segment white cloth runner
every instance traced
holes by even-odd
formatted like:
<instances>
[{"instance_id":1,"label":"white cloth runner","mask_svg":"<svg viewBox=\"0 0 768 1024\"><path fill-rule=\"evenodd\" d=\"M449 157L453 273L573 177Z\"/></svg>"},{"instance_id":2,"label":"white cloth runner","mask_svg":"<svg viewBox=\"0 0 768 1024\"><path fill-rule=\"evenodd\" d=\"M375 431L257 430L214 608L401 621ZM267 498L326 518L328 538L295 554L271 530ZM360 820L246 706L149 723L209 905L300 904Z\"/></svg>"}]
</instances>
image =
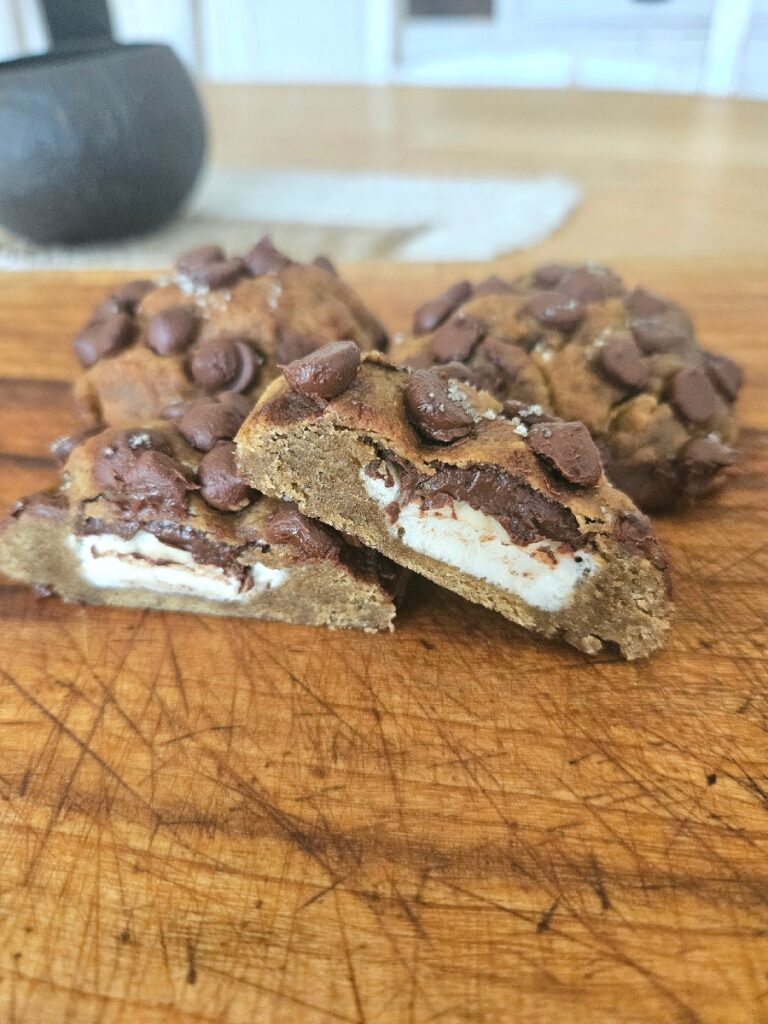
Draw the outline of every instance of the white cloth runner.
<instances>
[{"instance_id":1,"label":"white cloth runner","mask_svg":"<svg viewBox=\"0 0 768 1024\"><path fill-rule=\"evenodd\" d=\"M199 244L217 242L231 252L244 252L260 235L271 232L277 245L296 259L308 260L321 251L342 262L378 258L406 261L483 260L531 246L555 230L579 202L581 191L572 180L556 176L529 178L459 178L293 171L267 171L215 168L208 172L184 216L156 233L122 242L71 247L40 247L0 232L0 269L81 269L111 267L161 267L170 264L179 252Z\"/></svg>"}]
</instances>

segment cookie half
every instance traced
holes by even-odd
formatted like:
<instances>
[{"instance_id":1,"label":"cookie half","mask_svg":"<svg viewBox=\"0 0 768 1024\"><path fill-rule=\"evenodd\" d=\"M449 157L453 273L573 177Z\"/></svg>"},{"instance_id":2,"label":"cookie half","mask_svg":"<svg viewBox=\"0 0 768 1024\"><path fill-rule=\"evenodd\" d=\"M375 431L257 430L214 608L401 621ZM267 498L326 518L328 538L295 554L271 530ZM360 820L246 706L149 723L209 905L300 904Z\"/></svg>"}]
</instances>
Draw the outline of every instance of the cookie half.
<instances>
[{"instance_id":1,"label":"cookie half","mask_svg":"<svg viewBox=\"0 0 768 1024\"><path fill-rule=\"evenodd\" d=\"M13 579L35 585L41 593L55 593L68 601L278 620L286 622L373 631L390 630L406 575L400 568L329 527L309 520L292 504L263 497L246 485L236 469L232 442L220 441L204 454L188 445L173 425L160 423L129 429L108 428L58 448L68 448L59 488L21 500L0 528L0 569Z\"/></svg>"},{"instance_id":2,"label":"cookie half","mask_svg":"<svg viewBox=\"0 0 768 1024\"><path fill-rule=\"evenodd\" d=\"M353 536L398 563L545 636L560 637L589 653L613 647L629 659L646 655L662 643L670 611L665 555L647 520L624 495L606 481L596 447L582 424L558 421L535 406L503 406L485 393L434 369L413 371L396 367L379 355L361 356L353 344L330 346L292 365L267 390L237 435L238 460L245 478L264 493L288 497L304 513Z\"/></svg>"}]
</instances>

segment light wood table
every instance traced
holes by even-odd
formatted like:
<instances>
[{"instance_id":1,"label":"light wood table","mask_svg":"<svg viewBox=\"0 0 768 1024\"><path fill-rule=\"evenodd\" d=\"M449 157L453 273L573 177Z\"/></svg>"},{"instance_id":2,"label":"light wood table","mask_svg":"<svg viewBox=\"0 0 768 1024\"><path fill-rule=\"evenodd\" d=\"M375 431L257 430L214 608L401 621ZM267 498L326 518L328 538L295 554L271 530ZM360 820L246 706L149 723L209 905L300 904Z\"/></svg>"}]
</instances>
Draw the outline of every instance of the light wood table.
<instances>
[{"instance_id":1,"label":"light wood table","mask_svg":"<svg viewBox=\"0 0 768 1024\"><path fill-rule=\"evenodd\" d=\"M522 634L500 618L425 583L415 585L392 636L374 637L265 623L67 605L0 582L0 1021L16 1024L550 1024L761 1024L768 1019L768 668L768 474L768 288L762 251L768 186L760 107L673 99L222 88L211 93L218 156L233 161L466 170L565 169L580 176L589 193L581 212L535 256L601 257L690 304L706 342L745 362L748 382L741 402L744 456L730 488L686 514L657 523L674 565L676 626L665 649L644 664L594 658ZM77 370L66 340L117 274L0 274L0 502L45 485L55 476L45 443L74 424L66 385ZM463 271L478 276L482 267L349 266L349 279L390 324L403 324L413 304ZM526 254L499 263L512 272L533 258Z\"/></svg>"},{"instance_id":2,"label":"light wood table","mask_svg":"<svg viewBox=\"0 0 768 1024\"><path fill-rule=\"evenodd\" d=\"M767 257L768 209L768 104L720 99L556 91L442 90L429 88L259 87L217 84L204 90L213 128L213 158L223 163L248 166L373 170L451 174L530 174L555 171L572 175L585 189L585 202L561 231L529 252L532 258L596 259L631 263L637 260L655 264L684 258L692 261Z\"/></svg>"}]
</instances>

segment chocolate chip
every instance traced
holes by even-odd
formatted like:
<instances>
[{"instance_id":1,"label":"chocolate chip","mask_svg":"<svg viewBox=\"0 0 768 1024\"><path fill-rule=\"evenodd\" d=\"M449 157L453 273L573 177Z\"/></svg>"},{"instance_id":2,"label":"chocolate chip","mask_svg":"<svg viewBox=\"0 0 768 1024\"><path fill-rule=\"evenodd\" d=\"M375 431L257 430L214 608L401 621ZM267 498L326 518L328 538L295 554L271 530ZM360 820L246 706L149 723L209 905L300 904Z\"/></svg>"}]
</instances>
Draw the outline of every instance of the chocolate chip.
<instances>
[{"instance_id":1,"label":"chocolate chip","mask_svg":"<svg viewBox=\"0 0 768 1024\"><path fill-rule=\"evenodd\" d=\"M246 391L252 386L258 375L260 368L264 361L262 355L254 350L247 342L235 339L234 344L240 358L239 369L235 377L227 386L227 390L238 393Z\"/></svg>"},{"instance_id":2,"label":"chocolate chip","mask_svg":"<svg viewBox=\"0 0 768 1024\"><path fill-rule=\"evenodd\" d=\"M75 339L73 348L82 366L89 367L102 358L116 353L129 344L133 336L135 324L131 317L125 313L115 313L99 321L88 324Z\"/></svg>"},{"instance_id":3,"label":"chocolate chip","mask_svg":"<svg viewBox=\"0 0 768 1024\"><path fill-rule=\"evenodd\" d=\"M620 293L622 289L621 281L606 268L583 266L567 270L557 283L557 290L568 297L584 302L598 301Z\"/></svg>"},{"instance_id":4,"label":"chocolate chip","mask_svg":"<svg viewBox=\"0 0 768 1024\"><path fill-rule=\"evenodd\" d=\"M475 385L475 377L472 371L463 363L456 361L452 361L435 367L436 372L447 379L457 379Z\"/></svg>"},{"instance_id":5,"label":"chocolate chip","mask_svg":"<svg viewBox=\"0 0 768 1024\"><path fill-rule=\"evenodd\" d=\"M244 259L245 265L254 276L261 276L267 274L275 274L293 262L275 247L270 236L265 236L251 249Z\"/></svg>"},{"instance_id":6,"label":"chocolate chip","mask_svg":"<svg viewBox=\"0 0 768 1024\"><path fill-rule=\"evenodd\" d=\"M146 345L160 356L170 356L184 351L194 340L200 325L200 321L193 308L182 306L178 306L162 310L151 317L147 324L146 337Z\"/></svg>"},{"instance_id":7,"label":"chocolate chip","mask_svg":"<svg viewBox=\"0 0 768 1024\"><path fill-rule=\"evenodd\" d=\"M324 344L321 340L316 339L287 327L281 327L278 331L276 350L276 359L279 364L284 365L308 355Z\"/></svg>"},{"instance_id":8,"label":"chocolate chip","mask_svg":"<svg viewBox=\"0 0 768 1024\"><path fill-rule=\"evenodd\" d=\"M436 362L443 363L453 361L463 361L468 359L474 349L485 333L484 323L473 317L463 317L450 320L438 329L433 336L431 342L431 350Z\"/></svg>"},{"instance_id":9,"label":"chocolate chip","mask_svg":"<svg viewBox=\"0 0 768 1024\"><path fill-rule=\"evenodd\" d=\"M640 318L655 316L668 310L670 303L664 298L656 293L638 286L626 296L624 302L626 308L632 316Z\"/></svg>"},{"instance_id":10,"label":"chocolate chip","mask_svg":"<svg viewBox=\"0 0 768 1024\"><path fill-rule=\"evenodd\" d=\"M190 361L190 371L194 380L210 392L226 388L233 391L247 390L255 380L259 368L263 360L244 339L223 337L209 340L201 344L193 354Z\"/></svg>"},{"instance_id":11,"label":"chocolate chip","mask_svg":"<svg viewBox=\"0 0 768 1024\"><path fill-rule=\"evenodd\" d=\"M220 288L232 283L241 275L244 269L243 261L238 258L227 259L225 252L220 246L208 245L189 251L181 256L177 262L178 269L190 279L194 284L212 289Z\"/></svg>"},{"instance_id":12,"label":"chocolate chip","mask_svg":"<svg viewBox=\"0 0 768 1024\"><path fill-rule=\"evenodd\" d=\"M567 330L575 326L583 319L585 312L583 305L576 299L557 291L545 291L533 295L522 308L522 312L530 314L542 324L563 330Z\"/></svg>"},{"instance_id":13,"label":"chocolate chip","mask_svg":"<svg viewBox=\"0 0 768 1024\"><path fill-rule=\"evenodd\" d=\"M163 407L160 411L160 418L166 420L178 420L195 404L194 401L188 401L180 400Z\"/></svg>"},{"instance_id":14,"label":"chocolate chip","mask_svg":"<svg viewBox=\"0 0 768 1024\"><path fill-rule=\"evenodd\" d=\"M313 261L313 265L326 271L335 277L339 277L338 272L334 264L328 256L324 255L318 255Z\"/></svg>"},{"instance_id":15,"label":"chocolate chip","mask_svg":"<svg viewBox=\"0 0 768 1024\"><path fill-rule=\"evenodd\" d=\"M597 350L596 365L610 380L630 388L636 389L644 387L649 379L649 368L647 362L643 359L638 346L629 332L616 332Z\"/></svg>"},{"instance_id":16,"label":"chocolate chip","mask_svg":"<svg viewBox=\"0 0 768 1024\"><path fill-rule=\"evenodd\" d=\"M51 453L57 462L62 465L66 462L73 451L89 438L100 432L102 428L100 426L86 429L72 435L65 435L57 438L50 445L50 449Z\"/></svg>"},{"instance_id":17,"label":"chocolate chip","mask_svg":"<svg viewBox=\"0 0 768 1024\"><path fill-rule=\"evenodd\" d=\"M654 533L649 518L638 511L628 510L621 510L617 520L617 529L615 533L621 535L622 539L628 539L636 544Z\"/></svg>"},{"instance_id":18,"label":"chocolate chip","mask_svg":"<svg viewBox=\"0 0 768 1024\"><path fill-rule=\"evenodd\" d=\"M223 391L212 397L210 401L219 403L233 410L243 421L252 408L253 402L246 396L228 391ZM162 419L171 420L180 420L186 413L209 400L196 398L184 401L178 401L164 407L161 411L160 415Z\"/></svg>"},{"instance_id":19,"label":"chocolate chip","mask_svg":"<svg viewBox=\"0 0 768 1024\"><path fill-rule=\"evenodd\" d=\"M338 341L325 345L314 352L285 366L283 372L286 381L291 389L304 395L326 399L332 399L347 390L357 375L360 365L360 350L353 341Z\"/></svg>"},{"instance_id":20,"label":"chocolate chip","mask_svg":"<svg viewBox=\"0 0 768 1024\"><path fill-rule=\"evenodd\" d=\"M639 506L648 511L659 511L670 508L681 496L680 482L673 461L662 454L650 451L651 461L638 462L633 454L626 456L618 455L609 445L605 444L600 448L606 476L616 488L624 492Z\"/></svg>"},{"instance_id":21,"label":"chocolate chip","mask_svg":"<svg viewBox=\"0 0 768 1024\"><path fill-rule=\"evenodd\" d=\"M510 342L504 341L496 337L489 337L482 344L479 350L479 354L502 372L508 381L515 381L529 358L524 350Z\"/></svg>"},{"instance_id":22,"label":"chocolate chip","mask_svg":"<svg viewBox=\"0 0 768 1024\"><path fill-rule=\"evenodd\" d=\"M490 295L511 293L514 289L510 283L493 274L473 287L472 298L484 297Z\"/></svg>"},{"instance_id":23,"label":"chocolate chip","mask_svg":"<svg viewBox=\"0 0 768 1024\"><path fill-rule=\"evenodd\" d=\"M198 468L201 495L208 504L221 511L230 512L240 511L250 503L253 493L239 471L236 460L236 450L233 442L225 440L219 442L203 457Z\"/></svg>"},{"instance_id":24,"label":"chocolate chip","mask_svg":"<svg viewBox=\"0 0 768 1024\"><path fill-rule=\"evenodd\" d=\"M671 398L672 403L680 414L687 420L694 423L704 423L714 414L716 406L715 393L711 384L705 373L699 369L683 369L678 372L672 381Z\"/></svg>"},{"instance_id":25,"label":"chocolate chip","mask_svg":"<svg viewBox=\"0 0 768 1024\"><path fill-rule=\"evenodd\" d=\"M559 264L548 264L536 268L533 272L533 282L535 286L544 289L555 288L569 268L567 266Z\"/></svg>"},{"instance_id":26,"label":"chocolate chip","mask_svg":"<svg viewBox=\"0 0 768 1024\"><path fill-rule=\"evenodd\" d=\"M243 261L239 258L215 261L190 270L189 275L194 284L206 287L213 290L222 288L235 282L243 273Z\"/></svg>"},{"instance_id":27,"label":"chocolate chip","mask_svg":"<svg viewBox=\"0 0 768 1024\"><path fill-rule=\"evenodd\" d=\"M602 468L599 452L586 427L580 422L537 423L529 428L527 439L529 445L536 454L550 464L568 481L579 486L587 487L596 485L600 479Z\"/></svg>"},{"instance_id":28,"label":"chocolate chip","mask_svg":"<svg viewBox=\"0 0 768 1024\"><path fill-rule=\"evenodd\" d=\"M223 388L235 378L240 368L240 356L232 338L215 338L203 342L193 353L190 362L190 371L193 379L207 390L214 391Z\"/></svg>"},{"instance_id":29,"label":"chocolate chip","mask_svg":"<svg viewBox=\"0 0 768 1024\"><path fill-rule=\"evenodd\" d=\"M159 451L142 452L135 464L128 473L125 481L127 494L133 507L138 503L144 506L181 510L186 508L187 493L196 488L188 479L179 463L169 455Z\"/></svg>"},{"instance_id":30,"label":"chocolate chip","mask_svg":"<svg viewBox=\"0 0 768 1024\"><path fill-rule=\"evenodd\" d=\"M212 400L198 403L189 408L177 422L177 428L182 436L191 446L200 451L209 452L219 440L232 440L244 419L237 409L227 404Z\"/></svg>"},{"instance_id":31,"label":"chocolate chip","mask_svg":"<svg viewBox=\"0 0 768 1024\"><path fill-rule=\"evenodd\" d=\"M712 382L728 401L733 402L736 398L742 385L743 375L740 366L728 357L714 354L707 354L706 372Z\"/></svg>"},{"instance_id":32,"label":"chocolate chip","mask_svg":"<svg viewBox=\"0 0 768 1024\"><path fill-rule=\"evenodd\" d=\"M559 422L557 417L545 412L538 404L528 404L515 400L509 399L503 403L503 415L510 419L518 419L528 426L538 423L554 423Z\"/></svg>"},{"instance_id":33,"label":"chocolate chip","mask_svg":"<svg viewBox=\"0 0 768 1024\"><path fill-rule=\"evenodd\" d=\"M223 249L217 245L207 245L187 251L178 258L176 265L178 270L185 274L189 274L194 271L211 263L226 261L226 255Z\"/></svg>"},{"instance_id":34,"label":"chocolate chip","mask_svg":"<svg viewBox=\"0 0 768 1024\"><path fill-rule=\"evenodd\" d=\"M734 449L726 446L719 441L712 437L698 437L688 442L678 457L680 461L695 472L709 476L721 469L731 465L735 462L737 455Z\"/></svg>"},{"instance_id":35,"label":"chocolate chip","mask_svg":"<svg viewBox=\"0 0 768 1024\"><path fill-rule=\"evenodd\" d=\"M167 451L161 450L163 442L150 431L135 430L119 432L99 450L94 459L92 472L97 485L114 496L115 500L128 505L133 510L148 509L165 509L180 512L185 511L187 494L196 487L188 478L180 465Z\"/></svg>"},{"instance_id":36,"label":"chocolate chip","mask_svg":"<svg viewBox=\"0 0 768 1024\"><path fill-rule=\"evenodd\" d=\"M292 503L285 502L269 517L265 525L265 537L270 544L290 544L304 557L309 559L338 557L341 545L340 541L331 529L302 515Z\"/></svg>"},{"instance_id":37,"label":"chocolate chip","mask_svg":"<svg viewBox=\"0 0 768 1024\"><path fill-rule=\"evenodd\" d=\"M145 295L156 287L155 281L146 279L137 279L121 286L110 294L110 299L115 305L118 311L133 313Z\"/></svg>"},{"instance_id":38,"label":"chocolate chip","mask_svg":"<svg viewBox=\"0 0 768 1024\"><path fill-rule=\"evenodd\" d=\"M165 447L162 437L153 431L138 429L118 432L106 440L104 446L95 454L92 470L95 481L101 488L112 489L120 487L126 470L138 457L141 452Z\"/></svg>"},{"instance_id":39,"label":"chocolate chip","mask_svg":"<svg viewBox=\"0 0 768 1024\"><path fill-rule=\"evenodd\" d=\"M716 483L724 470L735 462L737 453L713 437L693 438L680 452L676 464L678 494L681 490L685 496L695 497L708 493Z\"/></svg>"},{"instance_id":40,"label":"chocolate chip","mask_svg":"<svg viewBox=\"0 0 768 1024\"><path fill-rule=\"evenodd\" d=\"M651 317L634 318L630 322L630 328L643 353L652 354L682 352L689 346L691 338L690 325L684 315L674 309Z\"/></svg>"},{"instance_id":41,"label":"chocolate chip","mask_svg":"<svg viewBox=\"0 0 768 1024\"><path fill-rule=\"evenodd\" d=\"M466 436L472 431L473 421L463 407L450 396L448 383L434 370L415 370L409 377L404 389L404 397L408 416L418 431L428 439L441 442L450 442Z\"/></svg>"},{"instance_id":42,"label":"chocolate chip","mask_svg":"<svg viewBox=\"0 0 768 1024\"><path fill-rule=\"evenodd\" d=\"M469 281L463 280L453 285L440 295L418 307L414 315L413 327L414 333L419 334L429 333L434 330L471 296L473 290Z\"/></svg>"}]
</instances>

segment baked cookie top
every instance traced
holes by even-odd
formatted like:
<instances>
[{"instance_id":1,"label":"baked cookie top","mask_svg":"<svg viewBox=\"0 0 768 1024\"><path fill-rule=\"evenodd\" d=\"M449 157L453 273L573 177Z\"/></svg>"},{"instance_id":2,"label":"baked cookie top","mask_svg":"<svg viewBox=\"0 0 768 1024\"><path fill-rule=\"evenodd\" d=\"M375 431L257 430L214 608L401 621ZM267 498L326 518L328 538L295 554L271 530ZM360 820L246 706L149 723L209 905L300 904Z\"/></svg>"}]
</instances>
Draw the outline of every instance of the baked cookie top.
<instances>
[{"instance_id":1,"label":"baked cookie top","mask_svg":"<svg viewBox=\"0 0 768 1024\"><path fill-rule=\"evenodd\" d=\"M390 358L412 368L441 367L444 374L473 383L499 399L534 404L564 419L584 422L598 445L609 478L646 510L661 509L706 492L736 455L730 446L737 434L732 409L742 382L741 369L729 357L704 350L698 341L690 317L678 303L642 288L629 289L612 271L600 266L546 265L509 282L495 276L475 285L463 280L415 311L412 335L392 342Z\"/></svg>"},{"instance_id":2,"label":"baked cookie top","mask_svg":"<svg viewBox=\"0 0 768 1024\"><path fill-rule=\"evenodd\" d=\"M177 262L175 273L162 279L130 281L99 303L73 342L76 354L86 370L75 386L76 400L87 423L129 426L163 417L177 405L197 398L236 395L252 401L279 372L278 365L289 362L332 340L351 338L364 350L384 347L387 337L381 325L339 276L329 259L321 256L311 264L298 264L274 248L269 238L262 239L244 258L230 258L217 246L206 246L184 254Z\"/></svg>"}]
</instances>

